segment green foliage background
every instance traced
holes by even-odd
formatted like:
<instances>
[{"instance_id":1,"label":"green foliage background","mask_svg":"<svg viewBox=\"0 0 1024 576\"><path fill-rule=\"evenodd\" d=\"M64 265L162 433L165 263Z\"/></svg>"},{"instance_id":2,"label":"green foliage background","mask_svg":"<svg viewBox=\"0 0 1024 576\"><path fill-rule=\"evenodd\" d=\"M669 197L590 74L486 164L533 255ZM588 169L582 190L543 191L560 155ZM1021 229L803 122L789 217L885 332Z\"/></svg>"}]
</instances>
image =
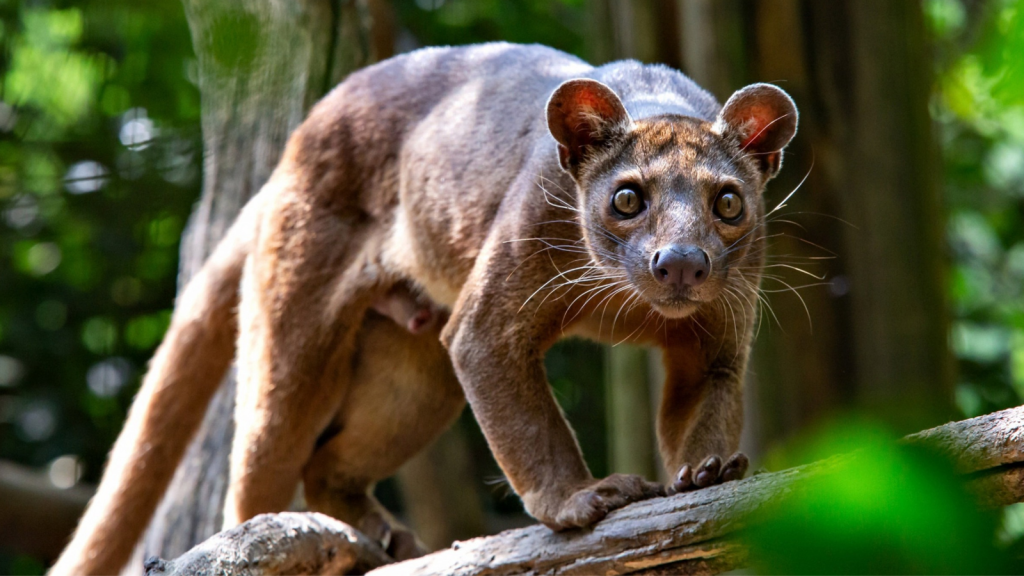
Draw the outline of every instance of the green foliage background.
<instances>
[{"instance_id":1,"label":"green foliage background","mask_svg":"<svg viewBox=\"0 0 1024 576\"><path fill-rule=\"evenodd\" d=\"M188 31L180 5L173 3L100 2L0 2L0 59L2 99L0 110L0 388L0 457L40 467L64 453L80 456L89 479L95 479L106 451L119 429L140 374L164 330L175 291L178 239L199 189L201 153L198 93Z\"/></svg>"},{"instance_id":2,"label":"green foliage background","mask_svg":"<svg viewBox=\"0 0 1024 576\"><path fill-rule=\"evenodd\" d=\"M178 240L199 191L202 158L196 64L183 11L179 1L80 0L0 0L0 458L42 468L64 454L79 460L84 481L96 481L147 362L166 327L175 291ZM934 40L936 82L931 107L943 152L950 270L947 289L955 317L949 341L959 360L957 403L965 418L1024 402L1024 62L1024 0L925 0L924 5ZM400 47L502 40L543 43L585 56L588 50L584 0L396 0ZM574 420L596 473L605 470L602 397L591 387L581 392L582 379L556 357L549 368L558 396ZM1024 530L1024 507L1006 509L995 542L1018 547ZM32 558L0 556L0 572L37 572L42 566ZM800 460L796 450L776 454L776 465ZM834 443L822 451L835 454L843 447ZM566 347L565 357L587 351Z\"/></svg>"},{"instance_id":3,"label":"green foliage background","mask_svg":"<svg viewBox=\"0 0 1024 576\"><path fill-rule=\"evenodd\" d=\"M945 171L945 188L948 211L948 237L952 260L949 293L955 316L950 342L960 361L960 381L956 401L965 416L973 416L1024 402L1024 221L1024 67L1019 56L1024 53L1024 2L1005 0L970 5L975 14L957 0L932 0L926 4L936 39L938 77L932 108L941 139Z\"/></svg>"}]
</instances>

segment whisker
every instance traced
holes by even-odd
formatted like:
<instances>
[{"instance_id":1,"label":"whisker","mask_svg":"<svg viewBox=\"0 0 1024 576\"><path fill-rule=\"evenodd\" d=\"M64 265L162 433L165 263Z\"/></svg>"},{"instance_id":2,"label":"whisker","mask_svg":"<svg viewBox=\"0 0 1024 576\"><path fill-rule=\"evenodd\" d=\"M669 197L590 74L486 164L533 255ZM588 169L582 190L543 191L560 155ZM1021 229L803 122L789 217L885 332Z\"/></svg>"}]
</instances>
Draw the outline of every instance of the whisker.
<instances>
[{"instance_id":1,"label":"whisker","mask_svg":"<svg viewBox=\"0 0 1024 576\"><path fill-rule=\"evenodd\" d=\"M785 204L802 186L805 183L814 167L814 159L812 158L811 164L806 174L792 191L772 210L765 215L767 217L785 206Z\"/></svg>"},{"instance_id":2,"label":"whisker","mask_svg":"<svg viewBox=\"0 0 1024 576\"><path fill-rule=\"evenodd\" d=\"M782 263L773 264L764 266L765 269L771 268L775 268L779 267L793 270L814 278L818 280L825 280L825 275L823 274L819 276L798 267L787 264ZM764 277L768 277L767 275Z\"/></svg>"},{"instance_id":3,"label":"whisker","mask_svg":"<svg viewBox=\"0 0 1024 576\"><path fill-rule=\"evenodd\" d=\"M604 318L607 312L607 306L611 303L611 299L625 291L631 288L628 284L615 290L614 290L603 298L595 307L596 308L604 304L599 322L599 329L598 334L600 335L603 331L603 326ZM614 326L613 324L610 337L614 339Z\"/></svg>"},{"instance_id":4,"label":"whisker","mask_svg":"<svg viewBox=\"0 0 1024 576\"><path fill-rule=\"evenodd\" d=\"M614 339L614 329L617 323L619 316L630 302L639 297L635 290L620 306L618 311L615 316L613 320L612 329L612 336ZM626 310L626 315L628 318L629 310L633 309L630 305L630 308ZM636 301L639 302L638 298Z\"/></svg>"},{"instance_id":5,"label":"whisker","mask_svg":"<svg viewBox=\"0 0 1024 576\"><path fill-rule=\"evenodd\" d=\"M785 290L761 290L765 293L770 293L790 291L798 297L804 309L808 319L809 329L812 334L813 332L813 322L806 302L798 290L804 288L823 285L827 285L830 283L818 283L805 285L797 287L793 287L786 282L785 281L776 279L775 281L779 282L788 288Z\"/></svg>"},{"instance_id":6,"label":"whisker","mask_svg":"<svg viewBox=\"0 0 1024 576\"><path fill-rule=\"evenodd\" d=\"M567 322L566 317L572 310L572 308L580 298L587 296L589 294L592 294L580 308L568 321L572 321L581 314L586 307L586 304L597 294L593 294L596 290L597 293L614 287L623 285L628 280L624 278L624 279L608 284L602 284L585 291L576 297L567 307L562 320L562 327L564 328Z\"/></svg>"},{"instance_id":7,"label":"whisker","mask_svg":"<svg viewBox=\"0 0 1024 576\"><path fill-rule=\"evenodd\" d=\"M563 272L556 267L556 275L547 281L533 292L520 307L519 312L521 312L526 305L535 295L559 278L563 278L567 280L573 280L565 276L567 273L582 269L589 268L589 266L581 266L583 267L574 268L566 272Z\"/></svg>"},{"instance_id":8,"label":"whisker","mask_svg":"<svg viewBox=\"0 0 1024 576\"><path fill-rule=\"evenodd\" d=\"M623 339L612 345L617 346L625 342L634 336L639 337L643 332L650 320L651 314L652 311L649 311L644 320L629 334ZM627 317L628 315L628 309L627 311Z\"/></svg>"}]
</instances>

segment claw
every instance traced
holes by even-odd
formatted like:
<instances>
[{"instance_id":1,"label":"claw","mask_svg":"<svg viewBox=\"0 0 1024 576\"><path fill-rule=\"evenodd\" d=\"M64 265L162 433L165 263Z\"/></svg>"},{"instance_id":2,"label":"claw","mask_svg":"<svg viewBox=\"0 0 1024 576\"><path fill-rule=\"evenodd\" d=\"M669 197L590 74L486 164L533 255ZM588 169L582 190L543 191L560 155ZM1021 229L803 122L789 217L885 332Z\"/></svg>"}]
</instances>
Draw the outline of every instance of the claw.
<instances>
[{"instance_id":1,"label":"claw","mask_svg":"<svg viewBox=\"0 0 1024 576\"><path fill-rule=\"evenodd\" d=\"M698 488L703 488L724 482L742 479L749 466L749 459L742 453L738 452L729 457L723 465L721 457L717 455L709 455L695 469L689 464L682 465L674 480L667 488L668 495L674 494Z\"/></svg>"},{"instance_id":2,"label":"claw","mask_svg":"<svg viewBox=\"0 0 1024 576\"><path fill-rule=\"evenodd\" d=\"M674 494L684 492L690 490L693 486L691 470L689 464L685 464L679 471L676 479L670 487L670 491Z\"/></svg>"},{"instance_id":3,"label":"claw","mask_svg":"<svg viewBox=\"0 0 1024 576\"><path fill-rule=\"evenodd\" d=\"M721 474L722 481L726 482L736 480L742 479L746 472L749 465L749 460L744 453L737 453L730 457L723 467Z\"/></svg>"},{"instance_id":4,"label":"claw","mask_svg":"<svg viewBox=\"0 0 1024 576\"><path fill-rule=\"evenodd\" d=\"M698 468L697 472L694 476L694 484L701 488L709 486L718 482L721 469L721 460L717 455L713 455L706 458L702 464Z\"/></svg>"}]
</instances>

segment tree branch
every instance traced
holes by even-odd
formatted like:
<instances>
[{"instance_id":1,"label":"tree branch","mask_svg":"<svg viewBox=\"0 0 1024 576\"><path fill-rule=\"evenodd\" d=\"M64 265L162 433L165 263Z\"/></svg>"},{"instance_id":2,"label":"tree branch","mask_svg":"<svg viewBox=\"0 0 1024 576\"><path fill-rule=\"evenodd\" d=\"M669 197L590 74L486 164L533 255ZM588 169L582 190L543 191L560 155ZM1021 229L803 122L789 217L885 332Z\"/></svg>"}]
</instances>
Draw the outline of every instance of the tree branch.
<instances>
[{"instance_id":1,"label":"tree branch","mask_svg":"<svg viewBox=\"0 0 1024 576\"><path fill-rule=\"evenodd\" d=\"M323 514L286 512L260 515L232 529L221 532L193 548L175 560L169 562L154 557L145 562L146 576L207 576L220 575L243 576L265 576L307 574L338 574L361 573L391 561L384 551L374 542L350 526Z\"/></svg>"},{"instance_id":2,"label":"tree branch","mask_svg":"<svg viewBox=\"0 0 1024 576\"><path fill-rule=\"evenodd\" d=\"M839 456L824 461L679 495L640 502L614 512L590 530L555 533L539 525L456 543L450 548L419 558L370 570L371 576L446 574L472 576L499 574L716 574L745 565L747 550L733 539L736 532L749 524L750 516L775 499L792 491L794 483L826 473L848 456ZM149 574L217 574L344 573L381 565L381 549L347 525L318 514L263 515L235 529L216 536L174 562L154 563ZM1024 406L972 419L952 423L906 437L903 442L934 447L953 458L960 473L971 474L969 485L986 505L995 506L1024 501ZM296 529L304 522L315 523L315 529Z\"/></svg>"},{"instance_id":3,"label":"tree branch","mask_svg":"<svg viewBox=\"0 0 1024 576\"><path fill-rule=\"evenodd\" d=\"M1024 407L1017 407L966 420L953 422L907 436L904 441L911 444L928 445L944 454L956 463L959 472L966 473L979 471L999 466L1024 462Z\"/></svg>"}]
</instances>

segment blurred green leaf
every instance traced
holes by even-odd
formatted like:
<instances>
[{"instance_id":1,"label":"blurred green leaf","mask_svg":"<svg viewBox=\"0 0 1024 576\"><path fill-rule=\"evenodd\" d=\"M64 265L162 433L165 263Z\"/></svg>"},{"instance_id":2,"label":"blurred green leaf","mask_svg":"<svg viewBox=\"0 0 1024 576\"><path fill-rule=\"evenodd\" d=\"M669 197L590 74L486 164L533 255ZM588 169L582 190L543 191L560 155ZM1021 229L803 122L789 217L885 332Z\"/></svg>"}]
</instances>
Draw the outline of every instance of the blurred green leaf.
<instances>
[{"instance_id":1,"label":"blurred green leaf","mask_svg":"<svg viewBox=\"0 0 1024 576\"><path fill-rule=\"evenodd\" d=\"M966 16L964 8L962 4L956 0L933 0L924 3L925 13L930 22L932 28L940 37L947 37L953 35L964 27L966 20Z\"/></svg>"},{"instance_id":2,"label":"blurred green leaf","mask_svg":"<svg viewBox=\"0 0 1024 576\"><path fill-rule=\"evenodd\" d=\"M60 125L70 125L80 120L88 111L96 95L96 89L113 62L102 54L87 54L70 49L82 38L83 18L81 10L77 8L58 10L38 8L23 11L23 35L12 43L10 67L4 79L4 101L17 106L33 106L44 112L50 120Z\"/></svg>"},{"instance_id":3,"label":"blurred green leaf","mask_svg":"<svg viewBox=\"0 0 1024 576\"><path fill-rule=\"evenodd\" d=\"M130 346L141 350L151 349L160 342L170 323L171 311L168 310L154 314L136 317L130 320L125 327L125 342Z\"/></svg>"},{"instance_id":4,"label":"blurred green leaf","mask_svg":"<svg viewBox=\"0 0 1024 576\"><path fill-rule=\"evenodd\" d=\"M968 322L956 322L953 327L953 347L959 357L980 362L992 362L1005 357L1010 351L1012 331L1002 326L996 325L981 325Z\"/></svg>"},{"instance_id":5,"label":"blurred green leaf","mask_svg":"<svg viewBox=\"0 0 1024 576\"><path fill-rule=\"evenodd\" d=\"M998 543L1004 546L1008 546L1021 539L1024 538L1024 503L1017 503L1005 507L1003 511L1001 525L997 533Z\"/></svg>"},{"instance_id":6,"label":"blurred green leaf","mask_svg":"<svg viewBox=\"0 0 1024 576\"><path fill-rule=\"evenodd\" d=\"M116 348L118 339L118 328L112 319L104 317L92 317L83 324L81 336L83 343L88 350L95 354L110 354L114 352Z\"/></svg>"},{"instance_id":7,"label":"blurred green leaf","mask_svg":"<svg viewBox=\"0 0 1024 576\"><path fill-rule=\"evenodd\" d=\"M1014 566L1007 555L993 545L998 516L979 510L946 461L925 451L896 444L877 429L863 424L848 424L827 430L799 451L798 459L814 458L823 453L840 453L857 446L856 453L831 460L826 471L799 483L760 512L745 538L751 547L750 557L756 573L778 574L956 574L1007 573Z\"/></svg>"}]
</instances>

